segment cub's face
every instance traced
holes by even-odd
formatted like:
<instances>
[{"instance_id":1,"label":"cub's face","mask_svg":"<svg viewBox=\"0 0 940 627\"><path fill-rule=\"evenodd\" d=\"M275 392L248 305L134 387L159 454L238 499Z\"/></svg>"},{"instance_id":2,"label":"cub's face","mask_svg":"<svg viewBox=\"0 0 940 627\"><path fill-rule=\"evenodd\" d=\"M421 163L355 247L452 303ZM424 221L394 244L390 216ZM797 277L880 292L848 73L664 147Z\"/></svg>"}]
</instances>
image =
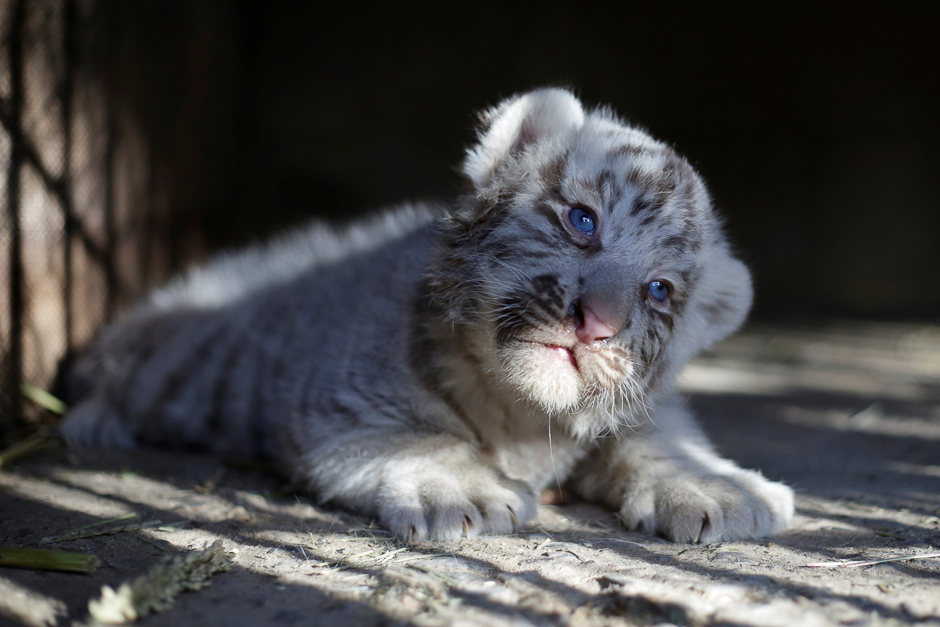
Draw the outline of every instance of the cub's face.
<instances>
[{"instance_id":1,"label":"cub's face","mask_svg":"<svg viewBox=\"0 0 940 627\"><path fill-rule=\"evenodd\" d=\"M482 366L497 382L556 415L571 417L576 430L595 434L641 414L648 393L671 385L677 371L694 353L730 332L744 319L752 292L746 267L731 256L703 184L689 164L667 146L601 112L586 114L570 93L546 89L511 100L491 112L479 145L470 151L464 169L476 189L444 230L439 285L448 298L450 315L471 330Z\"/></svg>"}]
</instances>

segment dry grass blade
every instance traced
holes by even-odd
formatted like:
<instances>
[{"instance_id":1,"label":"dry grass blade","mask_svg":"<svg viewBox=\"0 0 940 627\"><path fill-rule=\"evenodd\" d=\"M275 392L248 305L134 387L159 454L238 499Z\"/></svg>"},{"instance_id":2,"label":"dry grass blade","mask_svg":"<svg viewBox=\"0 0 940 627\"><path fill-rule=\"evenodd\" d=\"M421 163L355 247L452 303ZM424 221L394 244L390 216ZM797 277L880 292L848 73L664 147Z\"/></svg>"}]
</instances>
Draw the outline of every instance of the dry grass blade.
<instances>
[{"instance_id":1,"label":"dry grass blade","mask_svg":"<svg viewBox=\"0 0 940 627\"><path fill-rule=\"evenodd\" d=\"M165 548L156 542L146 537L141 535L134 536L139 540L156 548L161 551L165 552Z\"/></svg>"},{"instance_id":2,"label":"dry grass blade","mask_svg":"<svg viewBox=\"0 0 940 627\"><path fill-rule=\"evenodd\" d=\"M154 567L149 573L130 582L125 582L116 591L108 586L103 586L100 599L89 601L88 608L92 618L102 623L117 624L131 622L152 612L159 612L171 607L177 595L184 590L197 590L209 585L209 578L217 572L229 570L232 557L225 553L223 543L219 540L202 550L176 555L165 564Z\"/></svg>"},{"instance_id":3,"label":"dry grass blade","mask_svg":"<svg viewBox=\"0 0 940 627\"><path fill-rule=\"evenodd\" d=\"M59 445L62 441L59 435L46 431L40 431L12 445L0 452L0 469L9 464L34 453Z\"/></svg>"},{"instance_id":4,"label":"dry grass blade","mask_svg":"<svg viewBox=\"0 0 940 627\"><path fill-rule=\"evenodd\" d=\"M189 524L193 522L192 520L183 520L172 523L164 524L154 523L160 525L156 527L157 531L165 532L169 532L178 531L185 525Z\"/></svg>"},{"instance_id":5,"label":"dry grass blade","mask_svg":"<svg viewBox=\"0 0 940 627\"><path fill-rule=\"evenodd\" d=\"M913 560L935 558L940 558L940 552L917 555L903 556L890 558L844 562L826 562L807 564L803 567L812 568L848 568L861 567L892 562Z\"/></svg>"},{"instance_id":6,"label":"dry grass blade","mask_svg":"<svg viewBox=\"0 0 940 627\"><path fill-rule=\"evenodd\" d=\"M389 551L377 557L374 561L377 564L384 564L388 562L395 556L403 552L408 550L408 547L402 547L395 550Z\"/></svg>"},{"instance_id":7,"label":"dry grass blade","mask_svg":"<svg viewBox=\"0 0 940 627\"><path fill-rule=\"evenodd\" d=\"M225 473L225 468L223 466L218 470L202 484L194 486L194 491L201 494L209 494L215 489Z\"/></svg>"},{"instance_id":8,"label":"dry grass blade","mask_svg":"<svg viewBox=\"0 0 940 627\"><path fill-rule=\"evenodd\" d=\"M64 415L68 410L68 406L60 399L52 394L25 381L21 382L21 390L22 394L37 404L50 411L59 415Z\"/></svg>"},{"instance_id":9,"label":"dry grass blade","mask_svg":"<svg viewBox=\"0 0 940 627\"><path fill-rule=\"evenodd\" d=\"M414 569L426 574L432 575L438 577L448 585L453 588L459 587L459 583L448 575L438 570L436 570L420 564L408 563L406 567Z\"/></svg>"},{"instance_id":10,"label":"dry grass blade","mask_svg":"<svg viewBox=\"0 0 940 627\"><path fill-rule=\"evenodd\" d=\"M421 554L403 557L395 560L395 563L405 563L423 560L427 560L439 557L456 557L454 553L434 553L432 554Z\"/></svg>"},{"instance_id":11,"label":"dry grass blade","mask_svg":"<svg viewBox=\"0 0 940 627\"><path fill-rule=\"evenodd\" d=\"M82 553L67 552L44 549L9 547L0 547L0 566L90 574L95 573L100 566L100 561L96 556Z\"/></svg>"},{"instance_id":12,"label":"dry grass blade","mask_svg":"<svg viewBox=\"0 0 940 627\"><path fill-rule=\"evenodd\" d=\"M145 528L153 527L163 524L158 520L154 520L134 525L126 525L114 528L95 530L78 530L64 534L60 536L43 538L39 544L46 544L59 543L79 539L109 535L126 532L138 531Z\"/></svg>"},{"instance_id":13,"label":"dry grass blade","mask_svg":"<svg viewBox=\"0 0 940 627\"><path fill-rule=\"evenodd\" d=\"M108 524L136 518L137 514L134 512L99 521L73 529L72 531L76 532L91 528Z\"/></svg>"},{"instance_id":14,"label":"dry grass blade","mask_svg":"<svg viewBox=\"0 0 940 627\"><path fill-rule=\"evenodd\" d=\"M192 520L184 520L166 524L161 524L155 528L156 530L162 532L169 532L178 531L185 525L189 524L193 522Z\"/></svg>"},{"instance_id":15,"label":"dry grass blade","mask_svg":"<svg viewBox=\"0 0 940 627\"><path fill-rule=\"evenodd\" d=\"M329 567L337 567L336 570L339 571L352 568L365 569L373 568L387 564L396 556L408 550L410 547L403 547L389 551L376 555L376 549L371 549L362 553L336 560L314 564L314 568ZM394 561L398 563L411 559L425 559L425 556L417 556L412 558L406 557Z\"/></svg>"}]
</instances>

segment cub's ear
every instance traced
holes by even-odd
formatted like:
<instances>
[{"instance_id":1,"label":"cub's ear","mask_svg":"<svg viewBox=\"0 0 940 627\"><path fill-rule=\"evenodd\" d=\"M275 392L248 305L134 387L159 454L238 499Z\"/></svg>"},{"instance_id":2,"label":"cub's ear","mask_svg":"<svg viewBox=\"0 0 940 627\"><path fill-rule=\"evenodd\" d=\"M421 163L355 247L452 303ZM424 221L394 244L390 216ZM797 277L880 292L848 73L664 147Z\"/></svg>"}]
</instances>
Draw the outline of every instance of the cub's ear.
<instances>
[{"instance_id":1,"label":"cub's ear","mask_svg":"<svg viewBox=\"0 0 940 627\"><path fill-rule=\"evenodd\" d=\"M732 256L725 246L709 252L707 263L708 269L702 275L698 289L696 309L700 319L701 329L696 333L703 348L707 348L736 330L743 322L752 304L753 291L750 273L744 263Z\"/></svg>"},{"instance_id":2,"label":"cub's ear","mask_svg":"<svg viewBox=\"0 0 940 627\"><path fill-rule=\"evenodd\" d=\"M544 88L508 99L482 114L483 124L478 136L478 144L468 150L462 170L478 190L488 185L499 167L510 155L520 153L530 144L544 138L563 133L582 124L584 119L584 113L581 103L568 91L555 88Z\"/></svg>"}]
</instances>

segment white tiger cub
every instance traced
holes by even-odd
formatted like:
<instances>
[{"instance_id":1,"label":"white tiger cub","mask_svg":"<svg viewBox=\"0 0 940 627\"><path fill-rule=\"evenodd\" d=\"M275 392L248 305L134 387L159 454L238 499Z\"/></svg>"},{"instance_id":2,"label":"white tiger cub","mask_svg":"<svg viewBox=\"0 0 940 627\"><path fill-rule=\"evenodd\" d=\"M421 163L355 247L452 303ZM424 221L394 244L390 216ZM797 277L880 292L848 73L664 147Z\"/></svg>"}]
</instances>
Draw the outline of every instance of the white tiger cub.
<instances>
[{"instance_id":1,"label":"white tiger cub","mask_svg":"<svg viewBox=\"0 0 940 627\"><path fill-rule=\"evenodd\" d=\"M484 115L478 143L468 151L462 168L471 189L442 213L426 206L405 207L337 232L319 223L273 244L220 258L155 294L125 321L106 330L93 355L78 368L91 385L62 427L67 439L80 446L196 446L220 453L262 455L282 466L318 499L374 515L397 536L415 541L512 532L533 516L539 492L561 479L583 497L613 506L626 526L682 542L732 540L778 533L792 520L792 490L717 456L672 390L677 373L694 354L737 328L746 315L752 296L748 270L731 253L703 182L684 158L603 108L588 112L565 90L541 89L506 100Z\"/></svg>"}]
</instances>

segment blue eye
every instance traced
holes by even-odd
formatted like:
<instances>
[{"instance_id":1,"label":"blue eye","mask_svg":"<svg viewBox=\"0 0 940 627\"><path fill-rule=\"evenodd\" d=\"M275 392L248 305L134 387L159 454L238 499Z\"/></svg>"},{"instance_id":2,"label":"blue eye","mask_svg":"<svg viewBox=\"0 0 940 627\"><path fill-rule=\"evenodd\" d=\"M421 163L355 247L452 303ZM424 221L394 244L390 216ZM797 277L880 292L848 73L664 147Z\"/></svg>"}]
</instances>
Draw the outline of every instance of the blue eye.
<instances>
[{"instance_id":1,"label":"blue eye","mask_svg":"<svg viewBox=\"0 0 940 627\"><path fill-rule=\"evenodd\" d=\"M670 288L669 284L663 281L655 280L650 282L648 286L649 293L657 302L663 302L670 296Z\"/></svg>"},{"instance_id":2,"label":"blue eye","mask_svg":"<svg viewBox=\"0 0 940 627\"><path fill-rule=\"evenodd\" d=\"M587 235L593 235L596 229L596 225L594 215L589 211L580 207L572 207L568 214L568 219L575 228Z\"/></svg>"}]
</instances>

